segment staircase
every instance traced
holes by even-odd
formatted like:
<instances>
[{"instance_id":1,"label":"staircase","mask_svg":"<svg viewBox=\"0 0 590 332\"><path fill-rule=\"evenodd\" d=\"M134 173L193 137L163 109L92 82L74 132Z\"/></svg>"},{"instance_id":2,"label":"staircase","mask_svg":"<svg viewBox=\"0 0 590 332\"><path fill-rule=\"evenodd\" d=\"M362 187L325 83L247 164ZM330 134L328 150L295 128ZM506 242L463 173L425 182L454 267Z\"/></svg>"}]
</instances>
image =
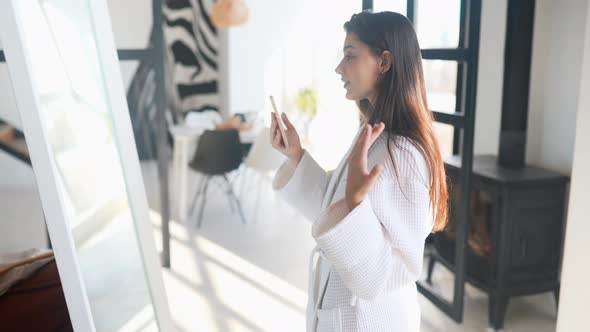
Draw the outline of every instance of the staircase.
<instances>
[{"instance_id":1,"label":"staircase","mask_svg":"<svg viewBox=\"0 0 590 332\"><path fill-rule=\"evenodd\" d=\"M24 135L20 130L12 126L1 120L0 121L0 149L10 155L17 159L22 161L30 166L31 164L30 158Z\"/></svg>"}]
</instances>

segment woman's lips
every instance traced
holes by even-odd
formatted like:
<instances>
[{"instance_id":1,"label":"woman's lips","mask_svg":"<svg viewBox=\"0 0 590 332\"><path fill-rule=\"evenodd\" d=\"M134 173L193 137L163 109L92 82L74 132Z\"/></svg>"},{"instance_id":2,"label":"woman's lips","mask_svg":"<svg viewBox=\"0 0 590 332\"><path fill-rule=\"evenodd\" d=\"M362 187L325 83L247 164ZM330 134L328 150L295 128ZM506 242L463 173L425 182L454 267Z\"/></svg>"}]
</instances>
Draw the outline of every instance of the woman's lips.
<instances>
[{"instance_id":1,"label":"woman's lips","mask_svg":"<svg viewBox=\"0 0 590 332\"><path fill-rule=\"evenodd\" d=\"M344 86L342 87L347 88L347 86L348 86L350 82L345 82Z\"/></svg>"}]
</instances>

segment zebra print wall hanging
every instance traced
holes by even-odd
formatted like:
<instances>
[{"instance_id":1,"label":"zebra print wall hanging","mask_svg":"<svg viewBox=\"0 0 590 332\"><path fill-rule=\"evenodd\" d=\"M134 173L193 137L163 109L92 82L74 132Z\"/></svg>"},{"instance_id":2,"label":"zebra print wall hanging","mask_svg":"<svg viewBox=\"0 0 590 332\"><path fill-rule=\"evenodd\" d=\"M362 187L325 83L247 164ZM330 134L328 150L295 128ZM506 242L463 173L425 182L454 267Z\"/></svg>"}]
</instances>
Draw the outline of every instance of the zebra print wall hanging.
<instances>
[{"instance_id":1,"label":"zebra print wall hanging","mask_svg":"<svg viewBox=\"0 0 590 332\"><path fill-rule=\"evenodd\" d=\"M218 66L218 43L217 30L210 20L210 14L213 4L213 0L167 0L164 10L165 23L164 28L164 36L168 47L169 57L172 62L171 74L173 82L176 88L178 112L184 114L190 111L202 111L206 109L219 111L220 98L218 88L219 73Z\"/></svg>"},{"instance_id":2,"label":"zebra print wall hanging","mask_svg":"<svg viewBox=\"0 0 590 332\"><path fill-rule=\"evenodd\" d=\"M169 113L167 117L169 122L176 123L182 120L187 112L210 110L219 111L220 99L218 85L219 76L218 65L218 43L217 30L210 21L209 15L213 4L213 0L166 0L163 7L163 31L165 42L165 74L168 109ZM150 61L142 61L135 73L130 84L127 95L128 102L138 153L141 159L155 159L156 153L156 119L154 69ZM152 38L150 36L150 45L153 45Z\"/></svg>"}]
</instances>

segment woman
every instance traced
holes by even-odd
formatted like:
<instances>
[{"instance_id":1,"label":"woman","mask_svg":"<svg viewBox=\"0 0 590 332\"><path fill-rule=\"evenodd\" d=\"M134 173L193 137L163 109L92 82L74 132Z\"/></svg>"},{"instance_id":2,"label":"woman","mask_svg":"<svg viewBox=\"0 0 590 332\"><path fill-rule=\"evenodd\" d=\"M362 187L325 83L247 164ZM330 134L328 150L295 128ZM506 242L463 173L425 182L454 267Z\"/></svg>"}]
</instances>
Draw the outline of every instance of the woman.
<instances>
[{"instance_id":1,"label":"woman","mask_svg":"<svg viewBox=\"0 0 590 332\"><path fill-rule=\"evenodd\" d=\"M313 221L312 234L318 245L311 254L307 331L419 331L420 317L416 285L422 269L424 242L429 233L443 229L447 216L447 191L444 167L427 104L419 43L410 22L402 15L391 12L354 14L345 25L344 57L335 70L343 80L347 99L356 100L364 120L354 143L336 170L326 173L301 146L298 135L286 115L282 114L289 146L285 146L273 114L271 129L272 146L288 157L277 173L273 185L280 195ZM319 258L314 266L316 254Z\"/></svg>"}]
</instances>

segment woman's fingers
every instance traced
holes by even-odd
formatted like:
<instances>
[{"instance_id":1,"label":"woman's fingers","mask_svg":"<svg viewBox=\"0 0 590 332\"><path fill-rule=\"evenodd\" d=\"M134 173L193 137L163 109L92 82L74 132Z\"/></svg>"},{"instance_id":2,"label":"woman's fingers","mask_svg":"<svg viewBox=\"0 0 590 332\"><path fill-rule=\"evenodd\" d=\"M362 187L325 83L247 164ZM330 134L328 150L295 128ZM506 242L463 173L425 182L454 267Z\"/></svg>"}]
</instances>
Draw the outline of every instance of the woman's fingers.
<instances>
[{"instance_id":1,"label":"woman's fingers","mask_svg":"<svg viewBox=\"0 0 590 332\"><path fill-rule=\"evenodd\" d=\"M362 142L361 147L361 151L362 151L364 155L366 155L370 147L371 141L373 134L373 128L369 125L367 123L361 142Z\"/></svg>"},{"instance_id":2,"label":"woman's fingers","mask_svg":"<svg viewBox=\"0 0 590 332\"><path fill-rule=\"evenodd\" d=\"M368 144L369 148L384 130L385 126L381 121L381 123L377 124L372 127L372 131L369 146Z\"/></svg>"},{"instance_id":3,"label":"woman's fingers","mask_svg":"<svg viewBox=\"0 0 590 332\"><path fill-rule=\"evenodd\" d=\"M282 143L281 142L281 138L282 140L281 134L279 130L277 130L275 131L275 135L273 141L273 142L278 149L283 149Z\"/></svg>"},{"instance_id":4,"label":"woman's fingers","mask_svg":"<svg viewBox=\"0 0 590 332\"><path fill-rule=\"evenodd\" d=\"M366 153L368 153L368 151L371 146L383 131L385 127L384 123L380 123L372 126L367 124L365 128L365 131L362 136L361 143L361 149Z\"/></svg>"},{"instance_id":5,"label":"woman's fingers","mask_svg":"<svg viewBox=\"0 0 590 332\"><path fill-rule=\"evenodd\" d=\"M357 141L351 156L351 161L354 167L360 169L364 174L368 174L367 163L368 155L368 151L370 147L383 131L385 127L383 123L380 123L372 126L368 124L364 126L363 131Z\"/></svg>"},{"instance_id":6,"label":"woman's fingers","mask_svg":"<svg viewBox=\"0 0 590 332\"><path fill-rule=\"evenodd\" d=\"M368 172L368 151L370 147L378 137L384 131L384 123L376 125L365 125L362 132L359 136L351 154L349 162L349 167L348 171L349 175L346 191L346 197L348 206L352 208L360 202L374 186L379 176L382 172L384 168L382 164L377 164Z\"/></svg>"},{"instance_id":7,"label":"woman's fingers","mask_svg":"<svg viewBox=\"0 0 590 332\"><path fill-rule=\"evenodd\" d=\"M277 132L276 130L272 132L272 142L275 147L278 147L277 136Z\"/></svg>"},{"instance_id":8,"label":"woman's fingers","mask_svg":"<svg viewBox=\"0 0 590 332\"><path fill-rule=\"evenodd\" d=\"M286 113L283 112L281 115L283 122L288 130L294 129L294 127L288 118L286 114Z\"/></svg>"}]
</instances>

